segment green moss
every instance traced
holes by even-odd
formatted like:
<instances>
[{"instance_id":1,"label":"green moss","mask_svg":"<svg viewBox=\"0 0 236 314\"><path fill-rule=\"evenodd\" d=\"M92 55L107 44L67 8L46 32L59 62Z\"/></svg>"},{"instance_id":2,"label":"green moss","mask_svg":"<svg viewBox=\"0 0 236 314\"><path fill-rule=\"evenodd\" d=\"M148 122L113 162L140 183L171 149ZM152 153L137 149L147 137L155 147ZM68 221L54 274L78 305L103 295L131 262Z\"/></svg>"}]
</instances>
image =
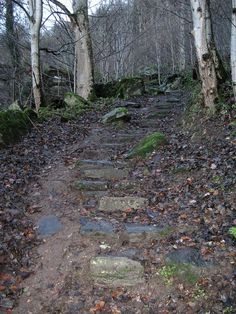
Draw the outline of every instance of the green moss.
<instances>
[{"instance_id":1,"label":"green moss","mask_svg":"<svg viewBox=\"0 0 236 314\"><path fill-rule=\"evenodd\" d=\"M67 92L64 97L64 100L66 104L70 107L81 107L79 108L83 109L87 108L91 106L91 104L90 102L86 100L82 97L77 94L71 92Z\"/></svg>"},{"instance_id":2,"label":"green moss","mask_svg":"<svg viewBox=\"0 0 236 314\"><path fill-rule=\"evenodd\" d=\"M30 123L26 113L24 111L18 110L7 110L5 111L0 111L0 128L1 140L2 144L6 144L11 143L17 140L29 129Z\"/></svg>"},{"instance_id":3,"label":"green moss","mask_svg":"<svg viewBox=\"0 0 236 314\"><path fill-rule=\"evenodd\" d=\"M229 234L233 236L235 240L236 238L236 227L231 227L229 230Z\"/></svg>"},{"instance_id":4,"label":"green moss","mask_svg":"<svg viewBox=\"0 0 236 314\"><path fill-rule=\"evenodd\" d=\"M156 149L157 149L161 146L165 145L167 142L167 140L164 134L159 132L155 132L155 133L149 135L143 139L127 154L127 158L140 157L146 158L145 157Z\"/></svg>"},{"instance_id":5,"label":"green moss","mask_svg":"<svg viewBox=\"0 0 236 314\"><path fill-rule=\"evenodd\" d=\"M168 264L163 266L158 272L158 273L164 280L166 284L171 284L171 283L175 277L176 278L183 281L188 284L193 285L198 281L199 277L196 273L191 265L187 264L179 264L171 263L173 264Z\"/></svg>"}]
</instances>

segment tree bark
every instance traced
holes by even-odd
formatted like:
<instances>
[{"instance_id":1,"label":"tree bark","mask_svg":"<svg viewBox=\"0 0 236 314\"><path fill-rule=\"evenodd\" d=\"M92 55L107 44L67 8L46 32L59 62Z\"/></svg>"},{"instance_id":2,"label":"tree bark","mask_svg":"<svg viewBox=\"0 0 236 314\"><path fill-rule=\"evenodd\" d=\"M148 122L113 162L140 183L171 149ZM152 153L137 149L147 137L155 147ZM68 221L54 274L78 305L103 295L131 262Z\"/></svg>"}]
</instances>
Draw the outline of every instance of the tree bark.
<instances>
[{"instance_id":1,"label":"tree bark","mask_svg":"<svg viewBox=\"0 0 236 314\"><path fill-rule=\"evenodd\" d=\"M92 44L89 30L88 7L88 0L75 0L73 4L73 9L76 16L75 31L75 69L75 81L74 88L75 92L86 99L88 98L91 93L93 86L94 78L93 59L92 48Z\"/></svg>"},{"instance_id":2,"label":"tree bark","mask_svg":"<svg viewBox=\"0 0 236 314\"><path fill-rule=\"evenodd\" d=\"M40 51L39 49L40 31L42 19L42 0L30 0L28 1L29 7L30 25L31 47L31 63L32 79L33 93L35 104L36 111L38 111L40 107L42 104L42 97L43 99L42 92L41 74L40 67Z\"/></svg>"},{"instance_id":3,"label":"tree bark","mask_svg":"<svg viewBox=\"0 0 236 314\"><path fill-rule=\"evenodd\" d=\"M231 38L231 71L233 88L234 98L236 102L236 0L232 0L232 13Z\"/></svg>"},{"instance_id":4,"label":"tree bark","mask_svg":"<svg viewBox=\"0 0 236 314\"><path fill-rule=\"evenodd\" d=\"M206 107L214 111L215 109L215 104L218 97L217 82L217 78L214 60L213 56L208 44L208 34L207 11L207 0L191 0L191 5L193 21L193 32L198 62L200 76L202 84L202 91L204 98L204 102Z\"/></svg>"},{"instance_id":5,"label":"tree bark","mask_svg":"<svg viewBox=\"0 0 236 314\"><path fill-rule=\"evenodd\" d=\"M7 39L7 43L11 58L12 68L13 66L12 76L13 84L12 101L14 101L19 98L20 94L18 89L17 86L19 82L19 77L20 59L20 55L19 50L17 44L17 38L14 27L14 8L13 1L11 0L6 0L6 27Z\"/></svg>"},{"instance_id":6,"label":"tree bark","mask_svg":"<svg viewBox=\"0 0 236 314\"><path fill-rule=\"evenodd\" d=\"M179 69L181 72L185 70L186 66L186 57L185 40L185 25L186 21L182 18L180 16L180 35L179 40L180 38L179 45L179 53L180 57L179 62ZM181 7L181 15L184 16L185 10L185 2L182 2Z\"/></svg>"}]
</instances>

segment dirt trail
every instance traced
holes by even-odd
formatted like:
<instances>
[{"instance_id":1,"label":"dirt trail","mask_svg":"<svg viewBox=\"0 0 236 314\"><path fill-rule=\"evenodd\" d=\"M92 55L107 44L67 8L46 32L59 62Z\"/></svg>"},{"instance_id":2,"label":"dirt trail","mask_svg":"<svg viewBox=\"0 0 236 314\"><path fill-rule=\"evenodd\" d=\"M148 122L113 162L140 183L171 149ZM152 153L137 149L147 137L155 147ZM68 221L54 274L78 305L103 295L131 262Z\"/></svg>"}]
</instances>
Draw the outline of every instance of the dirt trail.
<instances>
[{"instance_id":1,"label":"dirt trail","mask_svg":"<svg viewBox=\"0 0 236 314\"><path fill-rule=\"evenodd\" d=\"M211 211L210 199L215 192L220 218L220 210L225 210L230 222L234 194L230 190L224 198L224 209L221 208L223 196L215 191L207 192L208 187L204 188L207 171L204 167L212 162L201 158L194 160L191 154L203 144L197 147L186 144L186 137L178 129L178 124L183 108L184 97L180 91L169 95L139 98L128 104L132 118L130 122L122 126L105 126L98 121L91 123L83 143L70 148L71 154L68 158L69 162L60 160L44 169L37 184L32 185L28 195L29 206L38 210L32 215L42 241L37 250L36 266L33 274L23 282L24 290L18 305L13 312L17 314L61 313L66 314L111 313L115 314L124 313L134 314L156 313L222 313L226 308L229 312L235 310L233 284L235 250L231 243L226 244L224 238L213 229L209 235L209 224L214 224L216 218ZM142 137L155 131L160 131L166 133L169 143L145 161L141 160L127 160L124 156ZM205 193L209 193L207 204L203 206ZM193 186L195 180L203 180L202 185L198 182ZM209 215L209 222L202 218ZM201 148L197 151L201 156ZM205 163L198 167L197 163Z\"/></svg>"}]
</instances>

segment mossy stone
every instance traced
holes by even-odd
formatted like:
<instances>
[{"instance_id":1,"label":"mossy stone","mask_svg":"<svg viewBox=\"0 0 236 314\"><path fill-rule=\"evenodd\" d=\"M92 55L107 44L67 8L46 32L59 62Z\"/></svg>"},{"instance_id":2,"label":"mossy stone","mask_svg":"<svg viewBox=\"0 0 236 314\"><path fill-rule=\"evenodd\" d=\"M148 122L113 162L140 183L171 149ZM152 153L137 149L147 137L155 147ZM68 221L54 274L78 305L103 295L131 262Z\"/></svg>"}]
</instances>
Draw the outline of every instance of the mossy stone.
<instances>
[{"instance_id":1,"label":"mossy stone","mask_svg":"<svg viewBox=\"0 0 236 314\"><path fill-rule=\"evenodd\" d=\"M153 152L154 150L159 148L159 147L164 145L167 144L167 140L165 135L163 133L157 132L155 132L151 134L142 139L134 148L130 150L126 156L128 158L138 157L142 157L144 158L149 154Z\"/></svg>"},{"instance_id":2,"label":"mossy stone","mask_svg":"<svg viewBox=\"0 0 236 314\"><path fill-rule=\"evenodd\" d=\"M129 121L130 119L130 115L128 111L125 107L118 107L109 112L103 116L102 121L104 123L109 123L121 121Z\"/></svg>"},{"instance_id":3,"label":"mossy stone","mask_svg":"<svg viewBox=\"0 0 236 314\"><path fill-rule=\"evenodd\" d=\"M77 94L70 92L69 92L65 94L64 99L65 102L68 106L72 107L76 107L87 108L91 106L91 104L90 102L86 100L82 97Z\"/></svg>"}]
</instances>

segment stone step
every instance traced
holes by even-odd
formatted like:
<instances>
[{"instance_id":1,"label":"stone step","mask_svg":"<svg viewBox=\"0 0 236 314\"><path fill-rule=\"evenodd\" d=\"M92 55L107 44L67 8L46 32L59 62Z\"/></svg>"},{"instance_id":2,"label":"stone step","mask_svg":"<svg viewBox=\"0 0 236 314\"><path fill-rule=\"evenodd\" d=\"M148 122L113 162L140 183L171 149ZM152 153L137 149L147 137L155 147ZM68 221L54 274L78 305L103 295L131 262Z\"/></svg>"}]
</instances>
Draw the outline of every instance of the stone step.
<instances>
[{"instance_id":1,"label":"stone step","mask_svg":"<svg viewBox=\"0 0 236 314\"><path fill-rule=\"evenodd\" d=\"M166 101L168 103L180 103L180 98L176 98L174 97L172 98L167 98Z\"/></svg>"},{"instance_id":2,"label":"stone step","mask_svg":"<svg viewBox=\"0 0 236 314\"><path fill-rule=\"evenodd\" d=\"M134 209L143 208L147 206L149 201L145 198L132 196L118 197L111 197L105 196L100 199L99 206L99 211L108 212L122 211L127 209L130 208Z\"/></svg>"},{"instance_id":3,"label":"stone step","mask_svg":"<svg viewBox=\"0 0 236 314\"><path fill-rule=\"evenodd\" d=\"M115 229L112 223L108 222L104 220L94 220L86 218L85 218L80 219L80 221L81 226L80 229L80 233L85 235L92 236L100 236L100 237L114 234L115 233Z\"/></svg>"},{"instance_id":4,"label":"stone step","mask_svg":"<svg viewBox=\"0 0 236 314\"><path fill-rule=\"evenodd\" d=\"M164 227L160 227L153 225L145 225L133 223L129 223L124 225L125 231L124 231L127 236L128 236L129 242L133 243L143 241L143 240L148 241L155 240L167 237L174 232L174 229L169 226Z\"/></svg>"},{"instance_id":5,"label":"stone step","mask_svg":"<svg viewBox=\"0 0 236 314\"><path fill-rule=\"evenodd\" d=\"M86 169L89 168L89 169L94 168L110 167L114 167L114 163L112 161L106 160L98 160L89 159L85 160L81 160L77 161L76 166Z\"/></svg>"},{"instance_id":6,"label":"stone step","mask_svg":"<svg viewBox=\"0 0 236 314\"><path fill-rule=\"evenodd\" d=\"M106 191L108 188L108 183L105 181L95 181L83 180L79 180L75 182L74 185L75 188L80 191Z\"/></svg>"},{"instance_id":7,"label":"stone step","mask_svg":"<svg viewBox=\"0 0 236 314\"><path fill-rule=\"evenodd\" d=\"M103 256L98 256L91 259L90 264L90 269L91 275L94 280L95 284L108 287L120 287L125 286L123 287L133 286L144 283L144 279L143 277L144 273L144 269L141 263L125 257Z\"/></svg>"},{"instance_id":8,"label":"stone step","mask_svg":"<svg viewBox=\"0 0 236 314\"><path fill-rule=\"evenodd\" d=\"M87 177L85 178L96 179L115 180L119 180L127 178L130 174L130 169L126 168L127 169L109 168L104 168L102 169L83 169L81 172L82 176Z\"/></svg>"}]
</instances>

